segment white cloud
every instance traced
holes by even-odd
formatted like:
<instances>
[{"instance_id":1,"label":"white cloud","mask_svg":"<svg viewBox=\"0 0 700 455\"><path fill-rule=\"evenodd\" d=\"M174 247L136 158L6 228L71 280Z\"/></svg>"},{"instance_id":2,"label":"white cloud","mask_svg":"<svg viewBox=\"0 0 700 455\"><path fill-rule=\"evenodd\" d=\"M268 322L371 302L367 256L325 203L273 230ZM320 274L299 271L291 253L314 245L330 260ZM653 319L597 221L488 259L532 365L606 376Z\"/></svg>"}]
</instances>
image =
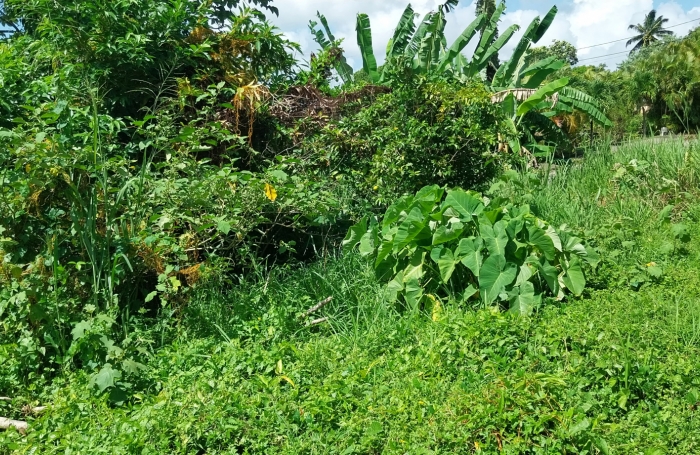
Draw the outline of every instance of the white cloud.
<instances>
[{"instance_id":1,"label":"white cloud","mask_svg":"<svg viewBox=\"0 0 700 455\"><path fill-rule=\"evenodd\" d=\"M700 6L687 10L674 0L659 3L652 0L568 0L560 9L559 13L539 45L549 44L554 39L569 41L578 48L588 48L578 51L582 63L595 64L604 63L612 67L626 58L625 40L592 48L588 46L629 38L632 34L627 25L642 22L645 14L655 6L659 14L669 19L668 26L700 18ZM356 43L355 20L357 12L367 13L371 20L374 50L380 64L385 54L385 48L404 10L408 0L385 0L377 3L364 0L275 0L274 4L280 11L279 17L271 16L271 20L284 32L287 37L301 45L304 58L317 48L307 27L308 21L316 18L316 10L325 15L335 36L344 39L344 46L349 63L355 68L361 67L361 57ZM532 8L507 11L501 22L501 31L513 24L521 25L521 29L510 41L502 53L501 59L507 58L531 20L538 15L543 16L551 6L548 2L531 0L526 2ZM474 1L464 1L449 15L446 33L449 42L453 41L474 18ZM421 17L430 10L434 10L443 0L412 0L411 4ZM700 21L672 28L679 36L700 25ZM476 44L472 42L471 49L467 49L467 56ZM599 57L614 53L622 53L614 56Z\"/></svg>"}]
</instances>

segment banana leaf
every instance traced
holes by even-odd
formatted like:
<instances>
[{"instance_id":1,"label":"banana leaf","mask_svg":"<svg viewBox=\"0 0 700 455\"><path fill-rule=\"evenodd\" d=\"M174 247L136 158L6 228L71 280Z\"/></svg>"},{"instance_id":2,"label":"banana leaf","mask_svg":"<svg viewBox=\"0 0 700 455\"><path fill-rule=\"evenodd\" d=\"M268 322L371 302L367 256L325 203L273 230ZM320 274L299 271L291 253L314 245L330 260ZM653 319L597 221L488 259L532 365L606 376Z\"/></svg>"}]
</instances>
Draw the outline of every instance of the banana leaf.
<instances>
[{"instance_id":1,"label":"banana leaf","mask_svg":"<svg viewBox=\"0 0 700 455\"><path fill-rule=\"evenodd\" d=\"M377 64L372 45L371 27L369 18L367 14L357 14L357 24L356 28L358 45L360 49L363 62L363 67L369 76L370 80L374 83L379 82L379 74L377 71Z\"/></svg>"},{"instance_id":2,"label":"banana leaf","mask_svg":"<svg viewBox=\"0 0 700 455\"><path fill-rule=\"evenodd\" d=\"M569 78L562 78L545 85L537 90L534 94L518 106L517 115L522 116L526 114L547 98L558 92L569 83Z\"/></svg>"},{"instance_id":3,"label":"banana leaf","mask_svg":"<svg viewBox=\"0 0 700 455\"><path fill-rule=\"evenodd\" d=\"M485 15L481 14L469 25L465 29L453 43L448 50L444 53L440 59L438 67L438 72L444 71L447 66L461 54L462 50L466 47L478 30L482 26L485 19Z\"/></svg>"}]
</instances>

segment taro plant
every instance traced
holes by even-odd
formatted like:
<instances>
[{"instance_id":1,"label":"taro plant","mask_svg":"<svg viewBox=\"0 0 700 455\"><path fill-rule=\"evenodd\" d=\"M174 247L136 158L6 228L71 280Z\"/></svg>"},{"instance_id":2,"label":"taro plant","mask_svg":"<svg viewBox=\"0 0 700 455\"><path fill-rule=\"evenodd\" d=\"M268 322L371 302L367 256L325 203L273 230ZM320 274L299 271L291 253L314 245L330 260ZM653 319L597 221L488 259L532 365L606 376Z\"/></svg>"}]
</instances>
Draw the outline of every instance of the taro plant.
<instances>
[{"instance_id":1,"label":"taro plant","mask_svg":"<svg viewBox=\"0 0 700 455\"><path fill-rule=\"evenodd\" d=\"M388 283L387 288L393 300L401 296L410 307L418 309L424 296L454 295L461 301L479 301L485 306L507 304L512 311L527 314L541 302L543 296L550 295L560 300L568 293L581 296L586 284L584 273L585 264L595 268L600 260L597 253L564 227L558 229L533 215L529 206L497 206L477 193L460 189L445 190L434 185L423 188L414 196L404 196L388 208L382 220L364 218L350 229L343 243L346 252L359 246L360 255L373 258L377 276Z\"/></svg>"}]
</instances>

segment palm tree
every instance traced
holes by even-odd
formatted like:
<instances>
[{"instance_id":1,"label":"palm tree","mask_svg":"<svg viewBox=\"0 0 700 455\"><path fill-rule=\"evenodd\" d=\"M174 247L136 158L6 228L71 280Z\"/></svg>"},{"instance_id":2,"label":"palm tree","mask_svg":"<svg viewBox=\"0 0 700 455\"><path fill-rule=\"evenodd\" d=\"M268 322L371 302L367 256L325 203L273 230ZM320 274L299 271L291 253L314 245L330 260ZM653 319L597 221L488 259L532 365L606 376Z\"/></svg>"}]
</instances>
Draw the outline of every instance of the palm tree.
<instances>
[{"instance_id":1,"label":"palm tree","mask_svg":"<svg viewBox=\"0 0 700 455\"><path fill-rule=\"evenodd\" d=\"M643 24L629 25L628 29L633 30L640 34L630 39L626 44L627 47L635 43L636 44L629 54L631 54L640 49L648 46L655 42L659 41L661 37L673 35L673 32L665 29L664 24L670 21L662 16L656 16L656 10L651 10L645 17Z\"/></svg>"}]
</instances>

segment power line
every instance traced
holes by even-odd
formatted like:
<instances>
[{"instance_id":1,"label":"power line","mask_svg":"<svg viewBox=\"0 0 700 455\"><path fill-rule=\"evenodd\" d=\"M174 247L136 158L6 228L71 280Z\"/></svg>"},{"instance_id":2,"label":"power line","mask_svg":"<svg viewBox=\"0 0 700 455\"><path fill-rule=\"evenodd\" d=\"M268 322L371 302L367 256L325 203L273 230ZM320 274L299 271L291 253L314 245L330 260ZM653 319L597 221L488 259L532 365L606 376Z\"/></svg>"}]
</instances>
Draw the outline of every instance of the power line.
<instances>
[{"instance_id":1,"label":"power line","mask_svg":"<svg viewBox=\"0 0 700 455\"><path fill-rule=\"evenodd\" d=\"M629 53L629 51L627 50L625 51L602 55L594 57L579 59L579 63L581 61L593 60L610 56L612 56Z\"/></svg>"},{"instance_id":2,"label":"power line","mask_svg":"<svg viewBox=\"0 0 700 455\"><path fill-rule=\"evenodd\" d=\"M577 51L601 46L631 39L632 37L626 37L628 38L624 38L604 43L597 44L576 49ZM667 27L665 28L673 28L690 23L695 22L700 20L700 19L695 19L693 20Z\"/></svg>"}]
</instances>

